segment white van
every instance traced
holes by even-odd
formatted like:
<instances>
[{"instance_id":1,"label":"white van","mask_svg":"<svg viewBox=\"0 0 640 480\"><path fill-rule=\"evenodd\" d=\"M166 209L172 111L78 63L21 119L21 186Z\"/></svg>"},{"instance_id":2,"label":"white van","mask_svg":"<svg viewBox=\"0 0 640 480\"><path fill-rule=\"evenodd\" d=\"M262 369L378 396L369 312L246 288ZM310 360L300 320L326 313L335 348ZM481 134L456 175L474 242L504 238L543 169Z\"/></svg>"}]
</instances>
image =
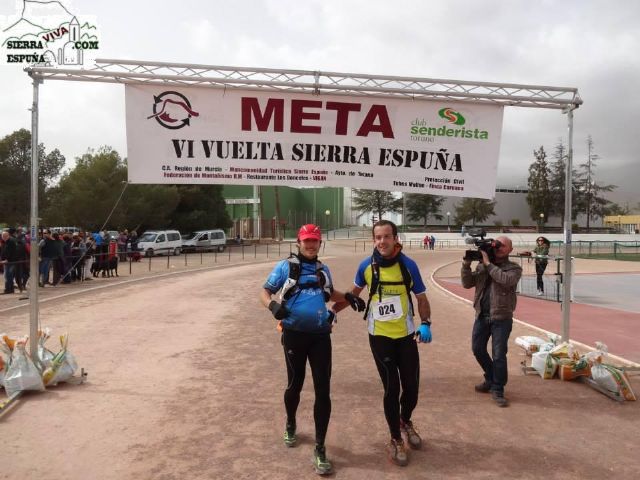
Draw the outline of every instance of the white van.
<instances>
[{"instance_id":1,"label":"white van","mask_svg":"<svg viewBox=\"0 0 640 480\"><path fill-rule=\"evenodd\" d=\"M80 228L75 226L67 226L65 227L50 227L48 230L52 233L64 233L62 232L71 233L78 233L80 232ZM29 230L24 230L27 231Z\"/></svg>"},{"instance_id":2,"label":"white van","mask_svg":"<svg viewBox=\"0 0 640 480\"><path fill-rule=\"evenodd\" d=\"M223 230L219 229L215 229L211 230L207 230L197 231L183 237L182 242L182 251L201 251L216 250L220 252L224 251L226 244L226 236Z\"/></svg>"},{"instance_id":3,"label":"white van","mask_svg":"<svg viewBox=\"0 0 640 480\"><path fill-rule=\"evenodd\" d=\"M167 255L180 255L182 247L182 242L180 234L177 230L164 230L162 231L147 231L138 238L138 248L143 255L149 257L156 255L166 254Z\"/></svg>"}]
</instances>

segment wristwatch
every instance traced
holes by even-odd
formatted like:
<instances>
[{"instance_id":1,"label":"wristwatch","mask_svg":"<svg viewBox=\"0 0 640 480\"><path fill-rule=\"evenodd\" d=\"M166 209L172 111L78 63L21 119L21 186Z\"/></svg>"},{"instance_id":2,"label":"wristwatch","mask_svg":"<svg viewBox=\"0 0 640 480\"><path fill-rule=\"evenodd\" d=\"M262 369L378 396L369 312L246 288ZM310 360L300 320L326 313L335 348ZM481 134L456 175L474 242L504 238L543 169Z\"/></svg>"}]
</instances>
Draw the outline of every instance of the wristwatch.
<instances>
[{"instance_id":1,"label":"wristwatch","mask_svg":"<svg viewBox=\"0 0 640 480\"><path fill-rule=\"evenodd\" d=\"M431 322L430 319L422 319L421 322L422 325L426 325L430 327L431 326Z\"/></svg>"}]
</instances>

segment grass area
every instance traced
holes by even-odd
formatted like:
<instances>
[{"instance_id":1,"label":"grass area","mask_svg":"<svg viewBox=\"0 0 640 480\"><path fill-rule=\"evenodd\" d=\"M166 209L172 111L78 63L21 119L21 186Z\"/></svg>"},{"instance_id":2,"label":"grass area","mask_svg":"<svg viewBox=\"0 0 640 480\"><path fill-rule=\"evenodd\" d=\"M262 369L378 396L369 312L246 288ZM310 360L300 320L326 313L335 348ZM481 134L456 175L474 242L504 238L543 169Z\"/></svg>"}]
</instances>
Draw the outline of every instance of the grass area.
<instances>
[{"instance_id":1,"label":"grass area","mask_svg":"<svg viewBox=\"0 0 640 480\"><path fill-rule=\"evenodd\" d=\"M590 259L614 260L627 261L640 261L640 254L618 254L614 255L613 253L604 253L600 254L578 254L574 255L575 258Z\"/></svg>"}]
</instances>

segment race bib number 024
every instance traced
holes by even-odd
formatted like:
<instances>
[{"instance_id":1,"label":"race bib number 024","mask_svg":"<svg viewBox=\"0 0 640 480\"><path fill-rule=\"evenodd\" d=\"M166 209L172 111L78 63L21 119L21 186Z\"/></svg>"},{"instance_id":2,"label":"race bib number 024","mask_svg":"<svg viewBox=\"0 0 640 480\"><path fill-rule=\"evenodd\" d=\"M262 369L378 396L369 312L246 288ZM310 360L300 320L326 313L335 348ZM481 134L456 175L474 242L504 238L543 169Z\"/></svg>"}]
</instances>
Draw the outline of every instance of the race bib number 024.
<instances>
[{"instance_id":1,"label":"race bib number 024","mask_svg":"<svg viewBox=\"0 0 640 480\"><path fill-rule=\"evenodd\" d=\"M373 310L373 316L376 321L389 321L397 319L403 316L402 304L401 303L400 296L393 296L377 302Z\"/></svg>"}]
</instances>

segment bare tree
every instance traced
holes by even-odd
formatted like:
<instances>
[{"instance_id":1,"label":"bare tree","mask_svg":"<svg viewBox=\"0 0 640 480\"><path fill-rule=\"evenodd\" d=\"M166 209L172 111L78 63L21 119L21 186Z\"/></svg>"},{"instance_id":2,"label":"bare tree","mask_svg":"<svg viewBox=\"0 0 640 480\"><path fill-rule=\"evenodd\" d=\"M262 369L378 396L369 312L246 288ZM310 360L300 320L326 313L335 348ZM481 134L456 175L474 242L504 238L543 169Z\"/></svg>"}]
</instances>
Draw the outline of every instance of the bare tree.
<instances>
[{"instance_id":1,"label":"bare tree","mask_svg":"<svg viewBox=\"0 0 640 480\"><path fill-rule=\"evenodd\" d=\"M586 229L590 230L590 221L601 217L605 214L606 208L610 202L602 195L606 192L610 192L617 188L615 185L606 185L597 183L595 179L595 173L596 163L600 156L594 153L594 143L590 134L587 138L587 161L580 165L580 169L578 175L577 199L576 203L586 215Z\"/></svg>"}]
</instances>

